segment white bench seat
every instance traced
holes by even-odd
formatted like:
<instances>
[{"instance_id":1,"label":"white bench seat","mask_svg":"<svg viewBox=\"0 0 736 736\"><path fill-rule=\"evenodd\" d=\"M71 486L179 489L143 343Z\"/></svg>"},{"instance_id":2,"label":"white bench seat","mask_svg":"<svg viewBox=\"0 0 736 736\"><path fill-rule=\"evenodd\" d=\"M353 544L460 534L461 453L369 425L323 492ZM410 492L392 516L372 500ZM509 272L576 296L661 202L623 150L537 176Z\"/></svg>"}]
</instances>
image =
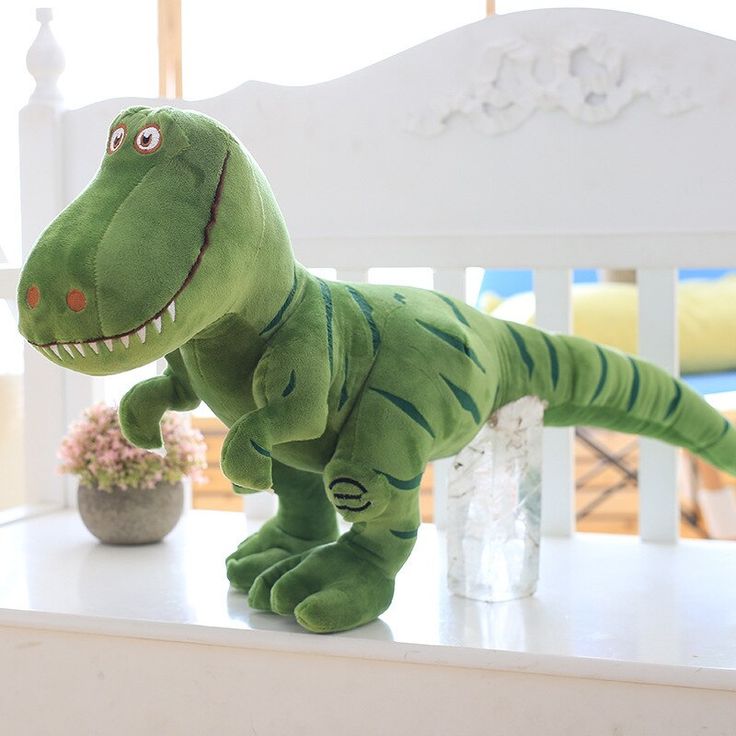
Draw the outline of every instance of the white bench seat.
<instances>
[{"instance_id":1,"label":"white bench seat","mask_svg":"<svg viewBox=\"0 0 736 736\"><path fill-rule=\"evenodd\" d=\"M432 525L423 526L415 554L399 576L394 603L380 621L345 634L322 636L305 633L291 619L251 611L244 596L228 590L222 559L246 533L243 517L237 513L192 511L163 544L130 548L101 546L85 531L75 511L64 511L12 523L0 528L0 711L16 727L6 733L44 733L65 718L115 719L103 733L135 733L152 723L168 724L160 733L250 733L293 733L398 733L412 727L423 733L512 733L509 729L536 728L547 734L646 733L689 734L706 725L715 733L732 733L736 717L736 544L685 540L675 545L646 544L633 537L587 535L543 540L540 587L534 598L490 605L451 596L445 587L444 538Z\"/></svg>"}]
</instances>

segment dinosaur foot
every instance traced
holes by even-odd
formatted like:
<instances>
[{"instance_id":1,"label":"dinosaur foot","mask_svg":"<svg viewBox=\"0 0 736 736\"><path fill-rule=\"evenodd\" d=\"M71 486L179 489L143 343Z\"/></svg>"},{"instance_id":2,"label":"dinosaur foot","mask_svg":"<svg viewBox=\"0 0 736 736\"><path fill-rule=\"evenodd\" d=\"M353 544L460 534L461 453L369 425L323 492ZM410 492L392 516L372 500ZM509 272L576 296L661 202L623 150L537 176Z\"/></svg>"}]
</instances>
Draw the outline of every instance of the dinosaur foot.
<instances>
[{"instance_id":1,"label":"dinosaur foot","mask_svg":"<svg viewBox=\"0 0 736 736\"><path fill-rule=\"evenodd\" d=\"M374 620L389 607L393 596L394 581L371 562L358 555L349 545L337 542L281 560L259 575L250 588L249 603L252 608L271 611L283 615L293 615L302 627L316 633L328 633L351 629Z\"/></svg>"},{"instance_id":2,"label":"dinosaur foot","mask_svg":"<svg viewBox=\"0 0 736 736\"><path fill-rule=\"evenodd\" d=\"M226 560L227 576L232 586L243 592L248 592L257 576L280 561L333 541L336 535L313 539L304 539L286 533L279 527L276 519L271 519L264 524L259 531L244 540Z\"/></svg>"}]
</instances>

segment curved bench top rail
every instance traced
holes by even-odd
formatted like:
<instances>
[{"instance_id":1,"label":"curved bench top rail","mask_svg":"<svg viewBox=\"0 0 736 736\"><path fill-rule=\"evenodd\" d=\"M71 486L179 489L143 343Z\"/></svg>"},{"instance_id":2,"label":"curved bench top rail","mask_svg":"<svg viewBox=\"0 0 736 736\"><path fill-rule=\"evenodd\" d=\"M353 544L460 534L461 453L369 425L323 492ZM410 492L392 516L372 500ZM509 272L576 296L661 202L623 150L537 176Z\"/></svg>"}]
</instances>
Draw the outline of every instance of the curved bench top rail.
<instances>
[{"instance_id":1,"label":"curved bench top rail","mask_svg":"<svg viewBox=\"0 0 736 736\"><path fill-rule=\"evenodd\" d=\"M611 11L563 9L522 12L492 17L450 32L355 73L324 83L297 88L249 82L215 98L180 103L215 116L229 126L252 152L271 181L302 258L310 264L354 268L381 265L507 265L550 267L567 264L652 267L722 265L736 244L736 216L731 187L736 160L733 132L736 114L736 42L650 18ZM64 200L69 200L86 184L99 163L109 122L120 108L141 100L113 99L63 113Z\"/></svg>"}]
</instances>

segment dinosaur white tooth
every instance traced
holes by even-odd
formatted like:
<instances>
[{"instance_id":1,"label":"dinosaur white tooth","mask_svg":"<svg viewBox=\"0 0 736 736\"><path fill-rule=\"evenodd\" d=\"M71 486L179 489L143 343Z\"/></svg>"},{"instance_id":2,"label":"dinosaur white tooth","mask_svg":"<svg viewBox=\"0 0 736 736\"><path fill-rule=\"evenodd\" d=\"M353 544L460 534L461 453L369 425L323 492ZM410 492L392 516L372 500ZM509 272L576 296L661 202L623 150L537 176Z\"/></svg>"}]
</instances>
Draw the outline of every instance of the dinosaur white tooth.
<instances>
[{"instance_id":1,"label":"dinosaur white tooth","mask_svg":"<svg viewBox=\"0 0 736 736\"><path fill-rule=\"evenodd\" d=\"M57 358L61 359L61 355L58 348L58 345L54 344L53 344L49 346L49 348L57 357Z\"/></svg>"},{"instance_id":2,"label":"dinosaur white tooth","mask_svg":"<svg viewBox=\"0 0 736 736\"><path fill-rule=\"evenodd\" d=\"M80 343L74 343L73 345L78 352L84 357L85 353L83 345Z\"/></svg>"},{"instance_id":3,"label":"dinosaur white tooth","mask_svg":"<svg viewBox=\"0 0 736 736\"><path fill-rule=\"evenodd\" d=\"M129 347L130 341L129 335L124 335L119 338L126 349Z\"/></svg>"},{"instance_id":4,"label":"dinosaur white tooth","mask_svg":"<svg viewBox=\"0 0 736 736\"><path fill-rule=\"evenodd\" d=\"M146 339L146 327L144 324L136 333L140 339L141 343L145 343Z\"/></svg>"},{"instance_id":5,"label":"dinosaur white tooth","mask_svg":"<svg viewBox=\"0 0 736 736\"><path fill-rule=\"evenodd\" d=\"M152 320L152 322L154 326L158 332L160 334L162 330L162 319L160 315Z\"/></svg>"},{"instance_id":6,"label":"dinosaur white tooth","mask_svg":"<svg viewBox=\"0 0 736 736\"><path fill-rule=\"evenodd\" d=\"M63 343L62 346L72 359L76 356L74 353L69 345L70 344Z\"/></svg>"},{"instance_id":7,"label":"dinosaur white tooth","mask_svg":"<svg viewBox=\"0 0 736 736\"><path fill-rule=\"evenodd\" d=\"M95 354L99 354L99 350L97 342L91 342L86 344L88 344L88 345L92 350Z\"/></svg>"},{"instance_id":8,"label":"dinosaur white tooth","mask_svg":"<svg viewBox=\"0 0 736 736\"><path fill-rule=\"evenodd\" d=\"M104 339L103 342L109 351L109 352L113 352L113 340L111 339Z\"/></svg>"},{"instance_id":9,"label":"dinosaur white tooth","mask_svg":"<svg viewBox=\"0 0 736 736\"><path fill-rule=\"evenodd\" d=\"M170 315L172 322L174 322L176 318L176 313L175 302L173 301L167 306L167 310Z\"/></svg>"}]
</instances>

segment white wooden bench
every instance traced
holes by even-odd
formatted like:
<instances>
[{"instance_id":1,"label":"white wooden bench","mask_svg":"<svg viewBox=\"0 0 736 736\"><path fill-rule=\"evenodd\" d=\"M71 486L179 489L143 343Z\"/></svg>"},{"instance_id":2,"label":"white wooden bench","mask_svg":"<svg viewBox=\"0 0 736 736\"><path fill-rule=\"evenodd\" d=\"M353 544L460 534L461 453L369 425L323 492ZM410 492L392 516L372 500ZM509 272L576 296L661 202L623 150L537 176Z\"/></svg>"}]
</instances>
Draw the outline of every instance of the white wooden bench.
<instances>
[{"instance_id":1,"label":"white wooden bench","mask_svg":"<svg viewBox=\"0 0 736 736\"><path fill-rule=\"evenodd\" d=\"M98 547L86 536L72 511L62 511L0 527L0 647L0 712L9 713L18 733L47 733L48 724L90 717L103 733L337 733L396 733L410 728L429 733L510 733L525 729L548 734L733 732L736 721L736 546L730 543L677 542L676 451L653 441L641 442L640 539L573 535L572 431L555 429L545 436L542 580L538 594L529 600L491 605L451 598L443 587L443 471L438 469L438 526L424 529L419 549L401 576L394 604L381 621L342 636L318 637L300 632L289 621L249 612L243 597L227 593L221 558L244 534L240 515L193 512L165 546L127 551ZM246 143L270 179L290 227L297 255L309 267L335 267L339 278L363 280L372 266L429 266L437 289L464 298L467 267L534 268L540 324L552 330L569 330L571 268L637 268L640 293L640 353L676 373L675 287L677 267L736 267L736 208L733 204L736 104L736 43L648 18L606 11L549 10L499 16L459 29L347 77L310 87L288 88L250 82L216 98L183 103L220 119ZM66 110L56 88L58 56L43 13L43 29L30 54L37 88L20 117L24 253L49 221L90 179L102 154L108 123L120 108L140 100L105 100L77 110ZM28 499L34 504L69 505L74 490L54 474L56 445L66 425L100 390L95 380L59 370L28 349L25 356L26 470ZM0 268L0 298L12 298L17 271Z\"/></svg>"}]
</instances>

